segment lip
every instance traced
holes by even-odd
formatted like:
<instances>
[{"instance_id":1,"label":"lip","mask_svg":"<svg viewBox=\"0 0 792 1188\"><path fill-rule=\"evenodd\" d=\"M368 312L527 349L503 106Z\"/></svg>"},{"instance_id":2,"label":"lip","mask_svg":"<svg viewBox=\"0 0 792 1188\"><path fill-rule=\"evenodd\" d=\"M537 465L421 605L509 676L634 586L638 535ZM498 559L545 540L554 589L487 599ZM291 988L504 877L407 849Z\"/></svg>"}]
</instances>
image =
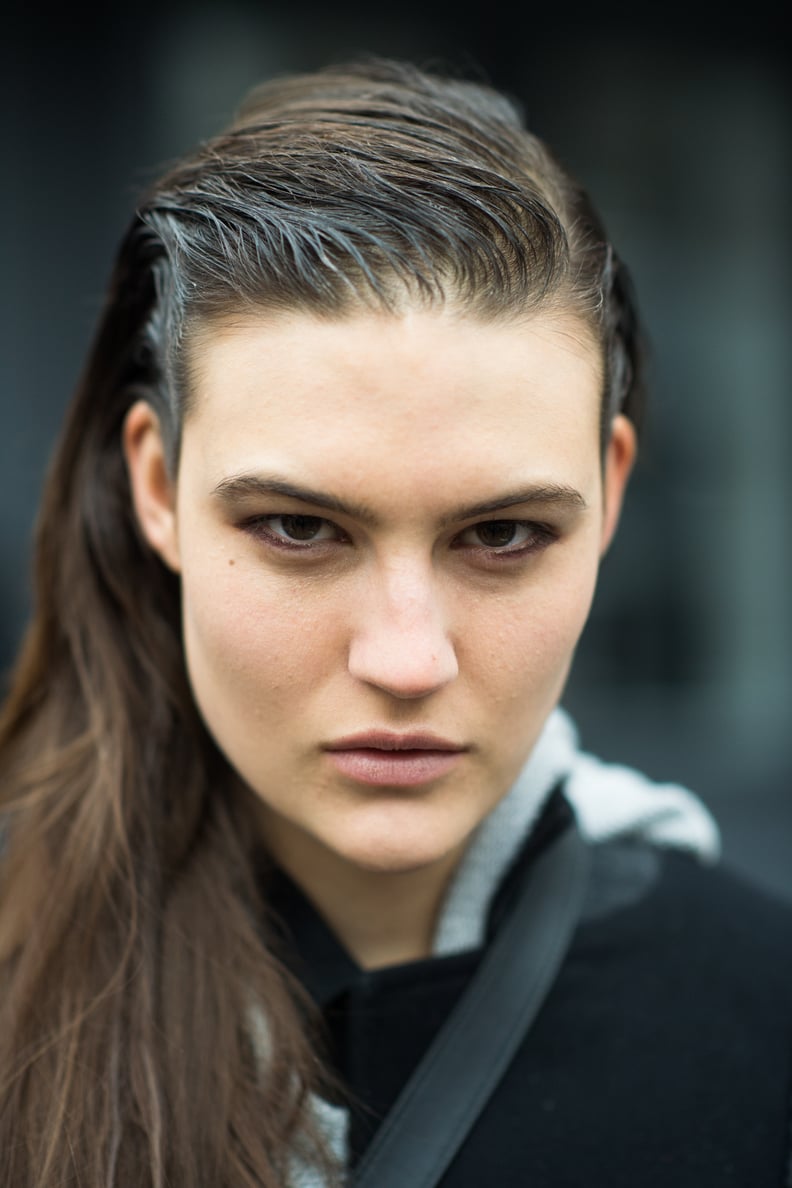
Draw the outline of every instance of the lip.
<instances>
[{"instance_id":1,"label":"lip","mask_svg":"<svg viewBox=\"0 0 792 1188\"><path fill-rule=\"evenodd\" d=\"M464 746L429 732L418 732L400 733L382 730L375 730L358 733L343 737L326 745L325 749L332 752L363 749L372 749L388 752L417 751L463 752L468 749Z\"/></svg>"},{"instance_id":2,"label":"lip","mask_svg":"<svg viewBox=\"0 0 792 1188\"><path fill-rule=\"evenodd\" d=\"M335 740L324 748L331 763L342 775L358 783L371 786L412 787L431 782L450 772L461 760L468 748L452 741L427 732L397 733L386 731L368 731Z\"/></svg>"}]
</instances>

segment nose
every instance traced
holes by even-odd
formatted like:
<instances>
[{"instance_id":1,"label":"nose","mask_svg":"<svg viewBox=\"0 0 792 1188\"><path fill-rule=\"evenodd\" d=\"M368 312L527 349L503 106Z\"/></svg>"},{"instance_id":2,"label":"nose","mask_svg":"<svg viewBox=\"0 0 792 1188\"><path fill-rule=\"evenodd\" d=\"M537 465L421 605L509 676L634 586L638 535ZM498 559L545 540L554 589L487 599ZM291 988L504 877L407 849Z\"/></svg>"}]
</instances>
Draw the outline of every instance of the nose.
<instances>
[{"instance_id":1,"label":"nose","mask_svg":"<svg viewBox=\"0 0 792 1188\"><path fill-rule=\"evenodd\" d=\"M395 564L377 574L363 603L352 611L354 624L348 663L350 673L357 679L401 699L418 699L436 692L456 678L458 669L456 652L448 633L440 597L430 569L408 564Z\"/></svg>"}]
</instances>

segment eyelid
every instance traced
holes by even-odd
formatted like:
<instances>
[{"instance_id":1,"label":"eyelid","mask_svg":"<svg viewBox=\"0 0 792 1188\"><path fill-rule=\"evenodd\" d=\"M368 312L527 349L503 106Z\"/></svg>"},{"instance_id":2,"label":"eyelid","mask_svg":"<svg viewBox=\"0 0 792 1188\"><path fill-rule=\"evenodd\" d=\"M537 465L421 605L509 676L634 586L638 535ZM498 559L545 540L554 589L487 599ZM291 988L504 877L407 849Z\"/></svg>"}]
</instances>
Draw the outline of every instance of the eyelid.
<instances>
[{"instance_id":1,"label":"eyelid","mask_svg":"<svg viewBox=\"0 0 792 1188\"><path fill-rule=\"evenodd\" d=\"M545 522L541 522L530 517L522 516L496 514L476 519L459 529L457 535L472 530L498 524L504 524L533 529L551 531L551 526Z\"/></svg>"},{"instance_id":2,"label":"eyelid","mask_svg":"<svg viewBox=\"0 0 792 1188\"><path fill-rule=\"evenodd\" d=\"M559 538L560 531L549 524L523 518L494 515L476 520L455 532L449 543L450 548L475 553L486 559L516 559L542 550ZM267 546L294 553L307 553L340 543L349 544L351 540L349 533L332 519L309 511L279 511L254 515L242 522L239 527ZM317 521L322 527L332 529L332 536L318 539L299 540L282 535L272 529L271 522L291 517ZM504 524L528 530L527 539L502 545L490 545L480 542L467 542L463 539L467 534L494 524Z\"/></svg>"},{"instance_id":3,"label":"eyelid","mask_svg":"<svg viewBox=\"0 0 792 1188\"><path fill-rule=\"evenodd\" d=\"M291 551L304 552L326 545L349 540L348 534L338 524L326 517L306 511L281 511L256 515L245 520L240 526L243 530L273 546ZM271 522L288 518L294 518L318 521L324 527L332 528L335 536L301 541L275 532L271 526Z\"/></svg>"},{"instance_id":4,"label":"eyelid","mask_svg":"<svg viewBox=\"0 0 792 1188\"><path fill-rule=\"evenodd\" d=\"M547 524L528 519L504 516L494 516L478 520L457 532L452 542L452 547L467 548L492 558L524 555L542 549L559 538L558 530ZM500 546L487 545L482 542L467 544L461 539L468 533L494 524L505 524L529 530L529 534L526 540L516 543L510 543Z\"/></svg>"}]
</instances>

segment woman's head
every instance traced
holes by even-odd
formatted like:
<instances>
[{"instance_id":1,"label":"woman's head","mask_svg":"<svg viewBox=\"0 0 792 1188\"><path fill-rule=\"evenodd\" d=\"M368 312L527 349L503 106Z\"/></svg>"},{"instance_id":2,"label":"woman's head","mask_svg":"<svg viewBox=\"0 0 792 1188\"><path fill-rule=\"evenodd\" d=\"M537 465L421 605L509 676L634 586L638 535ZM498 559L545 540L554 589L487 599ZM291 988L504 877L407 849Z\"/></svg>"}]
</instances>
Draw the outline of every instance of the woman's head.
<instances>
[{"instance_id":1,"label":"woman's head","mask_svg":"<svg viewBox=\"0 0 792 1188\"><path fill-rule=\"evenodd\" d=\"M267 84L251 97L231 131L172 172L143 204L133 236L153 257L153 298L144 329L149 375L126 423L125 445L143 536L180 579L184 646L191 687L208 730L232 764L270 809L270 844L285 818L346 857L373 867L427 862L453 852L510 785L559 695L589 608L600 556L612 533L633 450L621 410L634 372L611 251L584 197L500 97L478 87L430 78L409 68L380 65ZM369 821L344 795L352 785L328 772L327 748L342 737L399 726L450 738L467 756L452 781L456 796L425 816L398 796L403 811L371 795ZM531 524L531 548L481 556L464 543L477 529L472 508L487 506L491 525ZM277 554L262 523L285 517L322 525L304 550ZM367 514L318 515L331 507L365 507ZM544 494L513 498L530 487Z\"/></svg>"}]
</instances>

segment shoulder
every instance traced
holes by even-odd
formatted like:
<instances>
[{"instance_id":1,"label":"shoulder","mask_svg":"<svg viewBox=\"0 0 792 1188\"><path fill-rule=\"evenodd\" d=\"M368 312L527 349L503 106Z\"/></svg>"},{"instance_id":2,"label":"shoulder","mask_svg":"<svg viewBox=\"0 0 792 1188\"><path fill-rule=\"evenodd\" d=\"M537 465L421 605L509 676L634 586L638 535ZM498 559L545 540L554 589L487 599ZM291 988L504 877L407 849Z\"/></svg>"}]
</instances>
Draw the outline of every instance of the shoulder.
<instances>
[{"instance_id":1,"label":"shoulder","mask_svg":"<svg viewBox=\"0 0 792 1188\"><path fill-rule=\"evenodd\" d=\"M765 891L724 863L710 863L686 851L652 846L646 843L625 841L592 846L592 867L588 916L626 928L651 924L659 940L666 936L679 943L695 940L697 946L709 950L726 945L740 951L754 950L757 958L765 951L778 957L780 948L792 967L792 904Z\"/></svg>"},{"instance_id":2,"label":"shoulder","mask_svg":"<svg viewBox=\"0 0 792 1188\"><path fill-rule=\"evenodd\" d=\"M572 953L589 968L596 967L615 992L627 1011L647 1009L667 1019L670 1010L678 1021L707 1018L707 1030L728 1034L731 1028L752 1028L755 1036L765 1035L769 1044L792 1035L792 905L763 891L725 864L710 865L684 852L656 848L640 843L618 843L593 847L589 900Z\"/></svg>"}]
</instances>

